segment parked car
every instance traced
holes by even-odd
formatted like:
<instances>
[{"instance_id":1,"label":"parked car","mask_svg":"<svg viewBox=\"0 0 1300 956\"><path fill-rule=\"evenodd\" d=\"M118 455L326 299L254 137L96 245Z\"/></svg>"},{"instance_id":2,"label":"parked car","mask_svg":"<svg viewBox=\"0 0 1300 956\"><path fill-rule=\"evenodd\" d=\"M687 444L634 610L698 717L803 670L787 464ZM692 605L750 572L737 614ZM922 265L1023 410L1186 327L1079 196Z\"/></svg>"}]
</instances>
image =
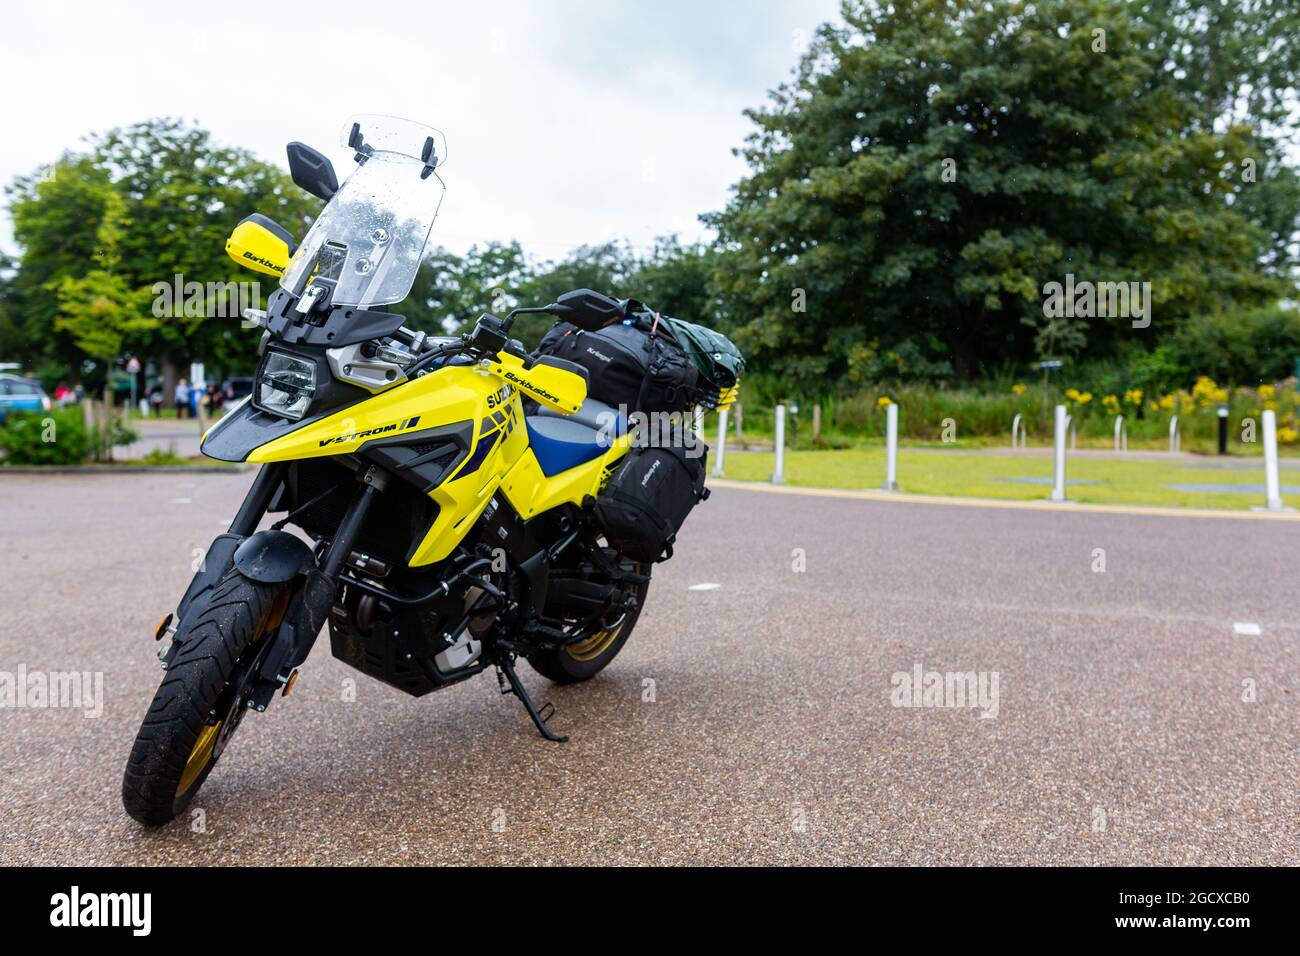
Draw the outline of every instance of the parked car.
<instances>
[{"instance_id":1,"label":"parked car","mask_svg":"<svg viewBox=\"0 0 1300 956\"><path fill-rule=\"evenodd\" d=\"M0 422L4 421L10 411L28 411L51 410L51 401L37 381L8 373L0 373Z\"/></svg>"},{"instance_id":2,"label":"parked car","mask_svg":"<svg viewBox=\"0 0 1300 956\"><path fill-rule=\"evenodd\" d=\"M223 384L223 388L227 404L232 404L237 401L252 393L254 381L253 377L234 377L226 380Z\"/></svg>"}]
</instances>

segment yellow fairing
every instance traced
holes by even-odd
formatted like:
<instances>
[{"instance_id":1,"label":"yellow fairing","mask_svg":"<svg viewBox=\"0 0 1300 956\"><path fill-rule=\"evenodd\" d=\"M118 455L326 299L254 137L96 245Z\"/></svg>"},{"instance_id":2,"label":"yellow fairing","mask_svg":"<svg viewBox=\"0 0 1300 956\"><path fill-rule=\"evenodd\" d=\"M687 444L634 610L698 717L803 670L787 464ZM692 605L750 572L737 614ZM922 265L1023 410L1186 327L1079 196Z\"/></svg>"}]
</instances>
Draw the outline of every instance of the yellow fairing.
<instances>
[{"instance_id":1,"label":"yellow fairing","mask_svg":"<svg viewBox=\"0 0 1300 956\"><path fill-rule=\"evenodd\" d=\"M444 426L473 423L470 450L453 472L428 494L438 506L438 515L411 557L411 566L427 565L446 558L476 521L498 488L525 520L564 503L580 504L585 496L598 492L613 464L627 452L628 438L618 440L601 457L550 478L544 476L530 447L521 404L523 394L568 411L576 410L585 399L586 383L581 377L554 367L538 366L526 371L520 361L505 354L499 362L483 362L478 365L446 367L393 388L255 449L248 457L249 462L268 462L357 453L371 440L386 440Z\"/></svg>"},{"instance_id":2,"label":"yellow fairing","mask_svg":"<svg viewBox=\"0 0 1300 956\"><path fill-rule=\"evenodd\" d=\"M630 444L629 437L625 435L615 441L603 456L549 478L543 473L530 447L514 465L501 483L506 499L522 518L527 519L565 503L580 504L587 495L596 495L616 463L626 454Z\"/></svg>"},{"instance_id":3,"label":"yellow fairing","mask_svg":"<svg viewBox=\"0 0 1300 956\"><path fill-rule=\"evenodd\" d=\"M488 398L503 389L498 377L476 367L457 366L442 369L399 385L256 448L248 457L249 462L280 461L354 453L368 440L397 437L405 433L466 421L478 422L490 412ZM504 394L498 401L505 403Z\"/></svg>"}]
</instances>

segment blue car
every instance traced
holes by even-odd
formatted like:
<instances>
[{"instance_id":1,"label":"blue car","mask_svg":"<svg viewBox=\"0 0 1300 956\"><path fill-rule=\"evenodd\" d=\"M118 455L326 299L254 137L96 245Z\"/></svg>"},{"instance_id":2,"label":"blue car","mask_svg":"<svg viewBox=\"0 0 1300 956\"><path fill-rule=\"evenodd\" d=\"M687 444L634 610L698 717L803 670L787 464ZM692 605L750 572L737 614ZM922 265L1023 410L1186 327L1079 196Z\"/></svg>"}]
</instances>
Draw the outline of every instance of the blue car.
<instances>
[{"instance_id":1,"label":"blue car","mask_svg":"<svg viewBox=\"0 0 1300 956\"><path fill-rule=\"evenodd\" d=\"M52 407L50 400L38 382L15 375L0 373L0 422L4 421L10 411L33 411L48 410Z\"/></svg>"}]
</instances>

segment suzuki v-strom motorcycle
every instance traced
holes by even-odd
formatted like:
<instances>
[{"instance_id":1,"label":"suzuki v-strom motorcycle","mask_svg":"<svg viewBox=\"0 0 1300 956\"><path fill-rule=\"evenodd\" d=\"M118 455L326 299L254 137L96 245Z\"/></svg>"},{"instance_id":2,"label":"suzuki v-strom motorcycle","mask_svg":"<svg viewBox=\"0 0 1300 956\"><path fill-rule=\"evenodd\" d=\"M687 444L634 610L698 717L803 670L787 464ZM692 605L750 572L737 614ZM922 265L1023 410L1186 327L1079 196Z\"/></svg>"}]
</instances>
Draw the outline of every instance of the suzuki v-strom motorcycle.
<instances>
[{"instance_id":1,"label":"suzuki v-strom motorcycle","mask_svg":"<svg viewBox=\"0 0 1300 956\"><path fill-rule=\"evenodd\" d=\"M628 450L631 436L619 412L586 398L584 369L555 358L534 359L508 334L515 314L548 312L583 329L595 329L618 316L618 303L583 289L544 307L517 309L503 319L484 314L466 336L434 338L403 328L403 317L387 309L409 294L444 190L438 172L447 150L437 131L388 117L358 117L343 134L359 165L341 188L326 157L298 143L289 146L292 177L327 204L296 251L290 234L265 217L252 215L233 232L227 252L255 270L280 277L280 286L252 320L266 328L253 393L205 434L201 451L215 459L262 464L228 531L216 538L176 609L156 629L165 675L136 739L123 782L127 813L144 824L164 824L194 798L245 717L292 690L299 669L326 624L333 655L371 676L417 697L495 667L502 692L516 695L543 737L564 741L549 728L550 706L538 710L515 670L519 657L553 682L585 681L611 663L633 631L650 583L650 564L629 560L605 544L591 502ZM283 516L259 532L267 514Z\"/></svg>"}]
</instances>

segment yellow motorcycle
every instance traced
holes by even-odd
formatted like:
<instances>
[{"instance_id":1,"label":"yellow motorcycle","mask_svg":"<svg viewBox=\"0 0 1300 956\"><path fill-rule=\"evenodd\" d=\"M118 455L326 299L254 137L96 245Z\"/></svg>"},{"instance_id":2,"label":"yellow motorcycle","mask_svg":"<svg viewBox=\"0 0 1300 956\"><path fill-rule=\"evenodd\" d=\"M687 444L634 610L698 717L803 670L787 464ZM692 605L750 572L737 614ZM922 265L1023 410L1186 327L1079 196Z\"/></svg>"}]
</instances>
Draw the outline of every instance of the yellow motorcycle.
<instances>
[{"instance_id":1,"label":"yellow motorcycle","mask_svg":"<svg viewBox=\"0 0 1300 956\"><path fill-rule=\"evenodd\" d=\"M633 632L650 583L650 564L610 548L593 513L593 501L630 448L627 415L588 398L584 368L550 356L533 359L508 332L520 312L547 313L589 331L619 318L618 302L582 289L543 307L517 309L502 319L485 313L468 335L435 337L409 330L390 307L409 295L444 190L438 172L447 152L441 133L387 117L357 117L342 136L359 164L341 188L326 157L297 142L288 147L294 181L328 203L297 249L289 233L264 216L252 215L235 229L226 249L238 262L281 280L264 311L249 314L264 331L253 393L206 433L201 450L214 459L262 465L228 531L216 538L179 604L156 628L165 675L132 749L122 787L126 811L145 825L169 822L193 799L249 711L262 712L276 694L286 695L325 624L334 656L366 674L418 697L495 667L502 692L516 694L542 737L564 741L547 726L553 707L537 708L514 669L518 657L553 682L585 681L609 665ZM266 515L284 515L260 531Z\"/></svg>"}]
</instances>

